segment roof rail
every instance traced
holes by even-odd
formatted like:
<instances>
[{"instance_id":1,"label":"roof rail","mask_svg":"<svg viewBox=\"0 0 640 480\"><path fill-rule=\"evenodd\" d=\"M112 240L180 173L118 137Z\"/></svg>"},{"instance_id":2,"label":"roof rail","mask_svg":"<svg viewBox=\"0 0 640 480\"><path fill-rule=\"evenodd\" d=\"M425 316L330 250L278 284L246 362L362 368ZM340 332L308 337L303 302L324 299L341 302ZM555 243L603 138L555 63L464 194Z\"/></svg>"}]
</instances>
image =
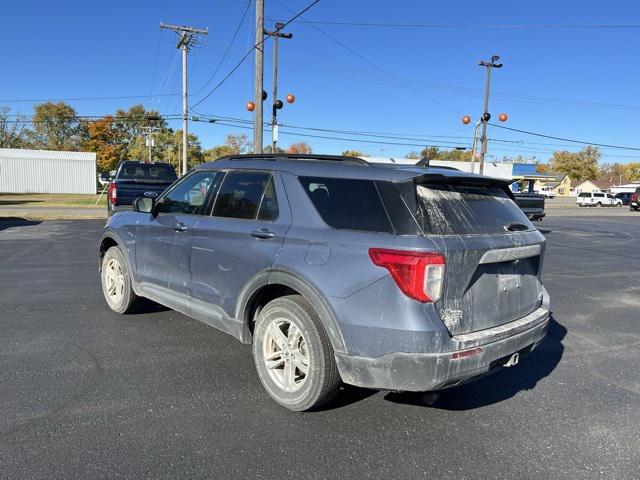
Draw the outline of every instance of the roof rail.
<instances>
[{"instance_id":1,"label":"roof rail","mask_svg":"<svg viewBox=\"0 0 640 480\"><path fill-rule=\"evenodd\" d=\"M274 154L249 154L231 155L223 157L217 160L245 161L256 160L279 161L307 161L334 162L346 165L351 165L370 166L370 163L360 158L334 155L308 154L299 154L278 153Z\"/></svg>"}]
</instances>

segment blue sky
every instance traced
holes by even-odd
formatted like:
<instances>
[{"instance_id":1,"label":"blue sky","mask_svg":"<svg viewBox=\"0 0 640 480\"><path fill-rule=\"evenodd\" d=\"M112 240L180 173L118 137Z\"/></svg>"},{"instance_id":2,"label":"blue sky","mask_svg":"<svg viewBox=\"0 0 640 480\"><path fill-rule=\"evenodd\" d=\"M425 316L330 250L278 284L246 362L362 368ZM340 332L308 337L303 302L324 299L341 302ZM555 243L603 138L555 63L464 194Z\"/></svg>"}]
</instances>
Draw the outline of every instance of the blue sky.
<instances>
[{"instance_id":1,"label":"blue sky","mask_svg":"<svg viewBox=\"0 0 640 480\"><path fill-rule=\"evenodd\" d=\"M473 127L461 124L463 113L477 119L482 110L484 71L476 62L499 53L505 66L493 74L491 108L494 118L503 111L510 116L506 126L558 136L610 144L640 147L638 116L640 112L640 29L538 28L542 25L640 25L640 7L636 1L469 1L322 0L302 17L309 21L455 25L471 25L463 28L372 27L318 24L318 28L347 45L358 56L305 23L292 23L287 29L295 38L281 41L279 92L296 94L297 102L282 109L281 121L285 124L334 129L399 133L426 139L399 143L470 145ZM149 99L69 100L81 115L101 115L140 102L165 114L180 113L180 96L157 96L181 91L180 69L173 33L159 30L160 21L210 28L203 45L190 54L190 91L199 91L219 62L246 7L247 0L171 2L165 0L92 2L73 0L54 2L24 0L3 5L0 59L0 105L10 106L16 112L31 114L33 103L6 101L20 99L99 97L154 94ZM196 109L201 113L251 119L244 105L252 97L252 56L227 82ZM489 137L503 141L490 143L489 153L498 158L512 154L534 155L545 161L554 149L575 150L580 147L490 127ZM337 153L354 147L370 154L399 156L421 147L361 143L281 135L281 145L306 140L316 152ZM217 84L253 44L253 10L252 6L226 59L210 86ZM191 129L200 136L205 148L222 142L225 134L243 129L194 122ZM266 0L266 18L286 20L292 16L277 0ZM603 149L603 162L640 160L632 151ZM266 44L265 88L271 90L271 42ZM311 0L279 0L297 13ZM507 24L525 28L492 28L486 26ZM208 88L192 100L201 99Z\"/></svg>"}]
</instances>

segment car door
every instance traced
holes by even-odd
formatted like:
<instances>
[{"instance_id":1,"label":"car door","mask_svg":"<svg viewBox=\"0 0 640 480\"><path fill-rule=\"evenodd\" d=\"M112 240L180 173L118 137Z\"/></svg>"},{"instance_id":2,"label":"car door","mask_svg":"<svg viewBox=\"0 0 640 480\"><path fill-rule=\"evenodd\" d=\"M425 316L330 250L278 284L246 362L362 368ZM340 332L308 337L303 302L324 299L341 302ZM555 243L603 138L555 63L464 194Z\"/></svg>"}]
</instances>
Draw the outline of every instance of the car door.
<instances>
[{"instance_id":1,"label":"car door","mask_svg":"<svg viewBox=\"0 0 640 480\"><path fill-rule=\"evenodd\" d=\"M206 171L196 171L177 183L159 199L154 214L147 214L138 221L136 228L136 262L137 280L143 288L152 290L156 295L171 295L176 300L186 305L191 277L190 266L191 245L194 229L206 204L210 187L214 182L216 172Z\"/></svg>"},{"instance_id":2,"label":"car door","mask_svg":"<svg viewBox=\"0 0 640 480\"><path fill-rule=\"evenodd\" d=\"M284 241L285 235L291 224L291 214L281 177L276 173L257 171L228 171L216 193L211 216L202 217L196 228L192 248L191 263L192 277L190 293L194 307L204 309L208 312L216 312L223 317L233 317L238 295L252 277L271 267Z\"/></svg>"}]
</instances>

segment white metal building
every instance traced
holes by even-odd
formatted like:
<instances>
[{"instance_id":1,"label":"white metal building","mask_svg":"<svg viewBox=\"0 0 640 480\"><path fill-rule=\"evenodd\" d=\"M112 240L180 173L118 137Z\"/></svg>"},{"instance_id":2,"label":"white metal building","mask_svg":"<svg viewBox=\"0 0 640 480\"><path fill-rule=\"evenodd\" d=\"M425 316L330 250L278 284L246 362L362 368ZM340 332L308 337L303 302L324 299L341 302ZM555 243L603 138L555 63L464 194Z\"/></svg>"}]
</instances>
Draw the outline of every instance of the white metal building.
<instances>
[{"instance_id":1,"label":"white metal building","mask_svg":"<svg viewBox=\"0 0 640 480\"><path fill-rule=\"evenodd\" d=\"M58 193L95 194L97 175L96 154L89 152L79 152L15 149L0 149L0 193Z\"/></svg>"}]
</instances>

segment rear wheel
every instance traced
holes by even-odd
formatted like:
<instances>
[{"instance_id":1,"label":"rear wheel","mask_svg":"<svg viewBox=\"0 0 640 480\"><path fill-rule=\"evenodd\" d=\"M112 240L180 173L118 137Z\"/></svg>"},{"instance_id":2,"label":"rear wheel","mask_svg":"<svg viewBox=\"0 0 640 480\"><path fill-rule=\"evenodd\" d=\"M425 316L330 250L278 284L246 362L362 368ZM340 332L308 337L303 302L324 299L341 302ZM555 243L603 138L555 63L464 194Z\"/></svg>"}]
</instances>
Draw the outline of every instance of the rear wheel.
<instances>
[{"instance_id":1,"label":"rear wheel","mask_svg":"<svg viewBox=\"0 0 640 480\"><path fill-rule=\"evenodd\" d=\"M134 311L140 303L141 299L135 293L132 287L130 275L123 255L118 246L113 246L107 250L102 261L101 277L103 293L108 305L114 312L122 314Z\"/></svg>"},{"instance_id":2,"label":"rear wheel","mask_svg":"<svg viewBox=\"0 0 640 480\"><path fill-rule=\"evenodd\" d=\"M258 315L254 332L253 349L254 361L262 384L273 399L290 410L303 411L318 407L333 398L339 389L340 378L335 361L333 348L318 316L309 303L301 295L290 295L275 299L267 304Z\"/></svg>"},{"instance_id":3,"label":"rear wheel","mask_svg":"<svg viewBox=\"0 0 640 480\"><path fill-rule=\"evenodd\" d=\"M596 207L602 207L602 203L601 202L597 202Z\"/></svg>"}]
</instances>

